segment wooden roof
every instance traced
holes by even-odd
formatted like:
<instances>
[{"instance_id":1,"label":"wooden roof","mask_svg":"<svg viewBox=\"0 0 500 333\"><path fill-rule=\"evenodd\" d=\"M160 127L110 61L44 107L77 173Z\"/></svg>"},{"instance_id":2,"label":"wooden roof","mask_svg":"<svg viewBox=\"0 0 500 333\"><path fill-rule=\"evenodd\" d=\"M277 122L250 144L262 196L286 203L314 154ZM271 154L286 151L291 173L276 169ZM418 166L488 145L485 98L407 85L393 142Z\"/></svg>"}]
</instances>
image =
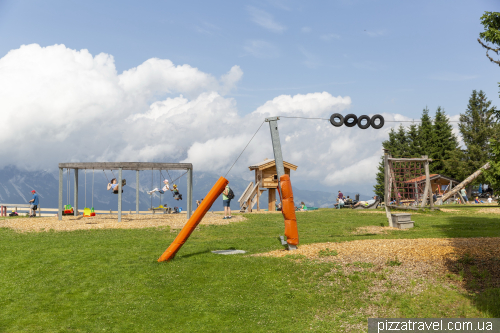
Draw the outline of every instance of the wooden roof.
<instances>
[{"instance_id":1,"label":"wooden roof","mask_svg":"<svg viewBox=\"0 0 500 333\"><path fill-rule=\"evenodd\" d=\"M430 174L429 177L430 181L440 179L444 179L448 181L452 181L452 183L456 183L457 184L461 182L446 176L438 174ZM405 183L410 183L421 182L425 181L425 175L418 177L405 181Z\"/></svg>"},{"instance_id":2,"label":"wooden roof","mask_svg":"<svg viewBox=\"0 0 500 333\"><path fill-rule=\"evenodd\" d=\"M275 160L273 159L265 159L265 160L256 164L249 166L250 171L251 170L264 170L268 168L276 166L275 165ZM299 167L295 165L285 161L283 161L284 167L290 169L294 171Z\"/></svg>"}]
</instances>

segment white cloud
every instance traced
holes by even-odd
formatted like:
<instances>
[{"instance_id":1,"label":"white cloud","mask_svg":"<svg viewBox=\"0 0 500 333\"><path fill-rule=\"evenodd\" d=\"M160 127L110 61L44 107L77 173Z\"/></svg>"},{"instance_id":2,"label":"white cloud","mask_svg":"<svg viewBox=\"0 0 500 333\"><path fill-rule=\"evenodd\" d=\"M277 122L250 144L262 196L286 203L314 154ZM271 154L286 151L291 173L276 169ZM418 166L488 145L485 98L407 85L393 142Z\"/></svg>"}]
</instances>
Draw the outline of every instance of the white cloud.
<instances>
[{"instance_id":1,"label":"white cloud","mask_svg":"<svg viewBox=\"0 0 500 333\"><path fill-rule=\"evenodd\" d=\"M56 169L59 162L83 161L155 161L192 162L196 171L212 171L224 175L267 116L279 116L328 118L334 112L346 113L352 103L349 96L334 96L328 92L277 96L243 117L238 111L235 100L224 96L225 92L234 88L244 73L237 65L219 79L188 65L176 66L170 60L150 59L136 67L118 74L112 56L105 54L93 56L86 50L76 51L59 44L43 48L34 43L11 51L0 60L0 108L2 115L0 126L0 167L11 164L30 169ZM284 159L299 166L293 177L321 182L325 184L365 184L373 181L381 151L381 142L386 139L391 123L382 130L332 127L328 120L312 120L283 118L278 122ZM247 166L273 156L268 124L264 124L229 175L251 178ZM385 114L386 119L402 120L407 118L397 115Z\"/></svg>"},{"instance_id":2,"label":"white cloud","mask_svg":"<svg viewBox=\"0 0 500 333\"><path fill-rule=\"evenodd\" d=\"M260 40L248 40L244 46L244 50L249 54L257 58L265 59L268 58L275 58L279 57L280 53L278 48L274 45L268 42Z\"/></svg>"},{"instance_id":3,"label":"white cloud","mask_svg":"<svg viewBox=\"0 0 500 333\"><path fill-rule=\"evenodd\" d=\"M286 27L280 24L275 21L272 15L265 11L256 8L248 5L247 10L250 15L253 22L262 27L270 31L277 33L281 33L285 31Z\"/></svg>"}]
</instances>

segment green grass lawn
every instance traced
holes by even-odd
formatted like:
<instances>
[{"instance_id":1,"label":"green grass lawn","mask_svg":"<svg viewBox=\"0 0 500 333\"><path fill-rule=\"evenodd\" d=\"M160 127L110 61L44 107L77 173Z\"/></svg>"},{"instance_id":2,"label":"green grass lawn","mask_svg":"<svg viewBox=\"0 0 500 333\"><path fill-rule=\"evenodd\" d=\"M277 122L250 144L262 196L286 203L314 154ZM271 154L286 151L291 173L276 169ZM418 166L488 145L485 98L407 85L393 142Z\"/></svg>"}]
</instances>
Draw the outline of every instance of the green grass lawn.
<instances>
[{"instance_id":1,"label":"green grass lawn","mask_svg":"<svg viewBox=\"0 0 500 333\"><path fill-rule=\"evenodd\" d=\"M283 234L283 217L277 214L247 214L247 221L227 225L203 226L195 231L173 261L161 264L156 261L178 233L166 229L102 230L63 232L20 233L0 228L0 332L295 332L312 331L325 332L366 331L367 318L375 316L410 317L500 317L500 288L492 288L476 291L458 289L451 281L462 277L452 272L438 281L415 280L410 282L424 287L418 294L402 293L392 289L385 276L393 269L390 265L376 272L369 263L360 263L355 271L334 262L323 262L292 257L284 258L256 257L245 255L214 255L210 250L241 249L253 254L282 248L276 237ZM356 227L388 224L384 214L369 214L347 209L339 210L325 209L297 214L301 244L384 238L500 237L500 224L496 214L478 214L478 207L461 208L457 213L431 212L414 215L415 228L405 232L395 232L383 235L352 235ZM372 285L382 283L384 291L376 295L371 293Z\"/></svg>"}]
</instances>

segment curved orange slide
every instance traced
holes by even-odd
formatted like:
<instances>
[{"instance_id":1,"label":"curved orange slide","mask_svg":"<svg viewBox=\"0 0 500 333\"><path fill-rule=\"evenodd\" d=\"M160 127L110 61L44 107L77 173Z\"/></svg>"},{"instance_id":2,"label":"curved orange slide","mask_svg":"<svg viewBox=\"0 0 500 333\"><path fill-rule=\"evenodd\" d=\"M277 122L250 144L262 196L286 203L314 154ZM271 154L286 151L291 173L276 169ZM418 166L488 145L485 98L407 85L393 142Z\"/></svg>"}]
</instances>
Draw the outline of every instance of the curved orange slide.
<instances>
[{"instance_id":1,"label":"curved orange slide","mask_svg":"<svg viewBox=\"0 0 500 333\"><path fill-rule=\"evenodd\" d=\"M285 235L287 238L287 242L288 244L297 246L299 243L299 239L297 225L294 202L293 197L293 193L290 179L289 175L285 174L280 177L282 200L282 212L285 219Z\"/></svg>"},{"instance_id":2,"label":"curved orange slide","mask_svg":"<svg viewBox=\"0 0 500 333\"><path fill-rule=\"evenodd\" d=\"M167 261L174 258L174 257L177 252L187 240L191 234L210 208L215 201L220 195L224 190L229 181L223 177L220 177L219 179L205 197L201 203L196 209L193 213L191 217L177 236L172 243L161 256L158 260L158 262Z\"/></svg>"}]
</instances>

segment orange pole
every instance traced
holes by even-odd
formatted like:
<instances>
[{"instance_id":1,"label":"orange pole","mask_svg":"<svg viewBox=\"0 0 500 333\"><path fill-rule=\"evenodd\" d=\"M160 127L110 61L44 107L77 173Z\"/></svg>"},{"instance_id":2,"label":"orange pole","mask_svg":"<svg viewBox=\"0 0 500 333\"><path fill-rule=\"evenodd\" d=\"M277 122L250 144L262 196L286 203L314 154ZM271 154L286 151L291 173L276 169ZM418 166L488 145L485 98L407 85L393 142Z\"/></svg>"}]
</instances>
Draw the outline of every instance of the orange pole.
<instances>
[{"instance_id":1,"label":"orange pole","mask_svg":"<svg viewBox=\"0 0 500 333\"><path fill-rule=\"evenodd\" d=\"M192 215L183 228L171 244L161 256L158 260L158 262L167 261L174 258L174 257L177 252L187 240L191 234L210 208L215 201L224 190L229 181L223 177L220 177L219 179L205 197L201 203L196 209Z\"/></svg>"},{"instance_id":2,"label":"orange pole","mask_svg":"<svg viewBox=\"0 0 500 333\"><path fill-rule=\"evenodd\" d=\"M280 177L281 188L282 202L282 212L285 219L285 235L287 238L287 242L288 244L297 246L299 243L299 239L297 225L294 202L293 197L293 193L290 179L289 175L285 174Z\"/></svg>"}]
</instances>

